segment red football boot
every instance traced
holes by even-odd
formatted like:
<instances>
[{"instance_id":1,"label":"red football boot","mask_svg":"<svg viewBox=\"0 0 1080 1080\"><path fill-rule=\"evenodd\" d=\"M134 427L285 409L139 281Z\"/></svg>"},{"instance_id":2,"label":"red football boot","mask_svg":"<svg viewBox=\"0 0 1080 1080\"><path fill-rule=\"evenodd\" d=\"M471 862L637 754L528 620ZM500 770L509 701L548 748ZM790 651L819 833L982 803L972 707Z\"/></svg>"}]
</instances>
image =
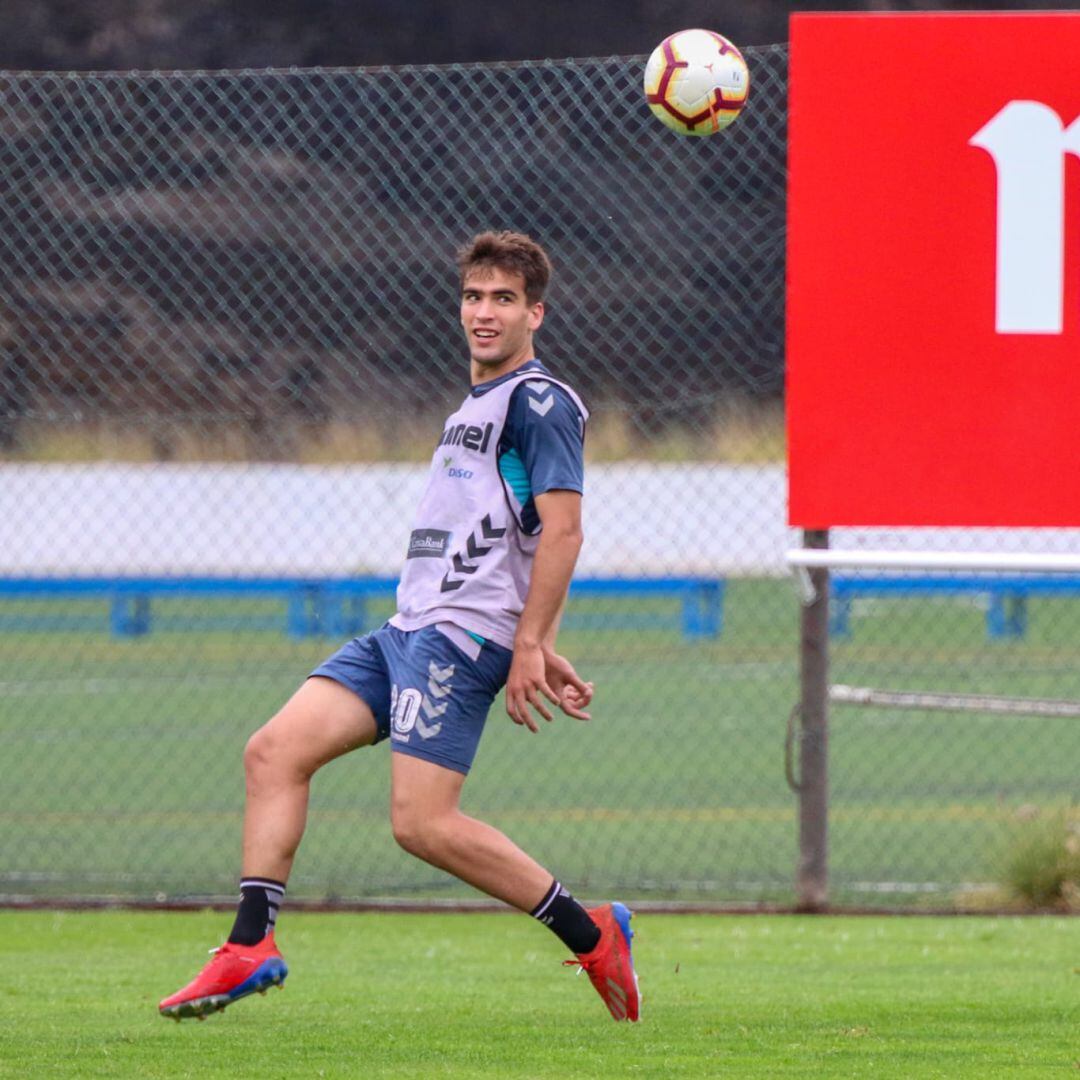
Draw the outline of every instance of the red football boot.
<instances>
[{"instance_id":1,"label":"red football boot","mask_svg":"<svg viewBox=\"0 0 1080 1080\"><path fill-rule=\"evenodd\" d=\"M632 931L629 924L633 914L621 902L587 910L601 932L600 940L591 952L577 955L577 959L565 961L567 965L578 965L585 971L613 1017L617 1021L637 1021L639 1017L640 994L631 951Z\"/></svg>"},{"instance_id":2,"label":"red football boot","mask_svg":"<svg viewBox=\"0 0 1080 1080\"><path fill-rule=\"evenodd\" d=\"M288 972L287 966L276 946L272 932L255 946L227 943L212 951L213 958L190 984L160 1003L159 1011L162 1015L179 1021L184 1018L195 1017L201 1020L207 1015L223 1009L234 1001L256 992L264 993L272 985L282 985Z\"/></svg>"}]
</instances>

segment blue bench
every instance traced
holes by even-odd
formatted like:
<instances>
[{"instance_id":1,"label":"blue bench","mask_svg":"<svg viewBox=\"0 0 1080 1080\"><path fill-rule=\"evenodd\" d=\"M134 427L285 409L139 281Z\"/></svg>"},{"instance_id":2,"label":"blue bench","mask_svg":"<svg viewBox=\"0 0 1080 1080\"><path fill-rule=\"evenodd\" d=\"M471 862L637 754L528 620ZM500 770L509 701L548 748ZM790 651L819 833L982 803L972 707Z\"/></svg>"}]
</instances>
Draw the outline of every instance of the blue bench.
<instances>
[{"instance_id":1,"label":"blue bench","mask_svg":"<svg viewBox=\"0 0 1080 1080\"><path fill-rule=\"evenodd\" d=\"M850 619L852 601L859 597L887 597L928 595L975 595L987 598L986 626L988 638L1023 638L1028 625L1028 597L1040 595L1080 595L1080 577L1060 575L924 575L912 576L896 574L865 576L834 575L831 579L830 634L847 637L851 631Z\"/></svg>"},{"instance_id":2,"label":"blue bench","mask_svg":"<svg viewBox=\"0 0 1080 1080\"><path fill-rule=\"evenodd\" d=\"M723 604L726 581L722 578L689 577L619 578L586 577L572 580L569 594L570 600L584 596L637 597L644 595L673 595L681 598L680 630L685 638L716 638L721 634L723 626ZM634 627L669 628L671 622L660 615L650 616L632 616ZM567 626L584 625L586 621L584 615L570 616ZM593 621L603 628L611 624L610 619L598 615Z\"/></svg>"},{"instance_id":3,"label":"blue bench","mask_svg":"<svg viewBox=\"0 0 1080 1080\"><path fill-rule=\"evenodd\" d=\"M347 637L369 630L368 601L373 598L392 599L398 579L383 577L159 577L117 576L113 577L0 577L0 599L106 599L110 603L109 626L114 637L129 638L147 635L152 629L152 599L170 597L231 597L286 600L285 630L293 639L316 636ZM590 577L573 580L570 597L673 596L681 600L681 612L676 621L662 614L644 613L627 616L621 624L637 628L678 626L686 638L716 638L722 631L724 580L715 578L677 577L639 579ZM32 625L25 619L0 620L0 629L74 628L38 618ZM568 623L612 626L610 616L574 617Z\"/></svg>"}]
</instances>

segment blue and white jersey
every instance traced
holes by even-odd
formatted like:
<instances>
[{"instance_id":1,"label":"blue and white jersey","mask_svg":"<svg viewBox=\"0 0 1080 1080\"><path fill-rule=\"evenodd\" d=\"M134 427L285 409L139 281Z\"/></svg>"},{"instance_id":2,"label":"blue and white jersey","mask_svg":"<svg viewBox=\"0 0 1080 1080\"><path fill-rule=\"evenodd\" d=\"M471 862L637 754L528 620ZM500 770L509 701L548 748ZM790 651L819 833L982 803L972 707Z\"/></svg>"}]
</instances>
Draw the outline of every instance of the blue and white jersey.
<instances>
[{"instance_id":1,"label":"blue and white jersey","mask_svg":"<svg viewBox=\"0 0 1080 1080\"><path fill-rule=\"evenodd\" d=\"M575 391L552 376L539 361L533 360L505 376L473 387L460 408L449 417L433 456L428 484L417 511L397 595L398 610L390 624L407 631L446 621L510 649L529 586L532 564L542 526L534 504L536 496L552 490L583 491L583 435L588 412Z\"/></svg>"}]
</instances>

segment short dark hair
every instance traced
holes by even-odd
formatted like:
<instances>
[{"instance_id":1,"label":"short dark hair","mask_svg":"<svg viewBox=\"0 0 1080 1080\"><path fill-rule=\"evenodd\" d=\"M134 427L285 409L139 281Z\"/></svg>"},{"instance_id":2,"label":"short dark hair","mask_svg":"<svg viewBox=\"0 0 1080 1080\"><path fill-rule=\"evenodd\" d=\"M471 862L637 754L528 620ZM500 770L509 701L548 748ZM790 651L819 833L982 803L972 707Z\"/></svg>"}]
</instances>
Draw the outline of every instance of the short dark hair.
<instances>
[{"instance_id":1,"label":"short dark hair","mask_svg":"<svg viewBox=\"0 0 1080 1080\"><path fill-rule=\"evenodd\" d=\"M457 259L462 285L470 274L476 271L499 269L507 273L518 273L524 280L526 301L532 305L542 300L552 272L550 260L542 247L528 235L509 231L486 231L475 236L470 243L459 251Z\"/></svg>"}]
</instances>

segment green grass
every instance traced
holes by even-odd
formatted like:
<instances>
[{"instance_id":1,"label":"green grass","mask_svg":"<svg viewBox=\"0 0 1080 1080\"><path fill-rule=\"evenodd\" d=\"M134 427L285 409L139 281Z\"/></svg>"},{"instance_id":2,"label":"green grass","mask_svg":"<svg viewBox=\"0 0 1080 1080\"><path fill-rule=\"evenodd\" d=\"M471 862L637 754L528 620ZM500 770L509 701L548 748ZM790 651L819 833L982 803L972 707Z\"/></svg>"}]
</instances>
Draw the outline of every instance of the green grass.
<instances>
[{"instance_id":1,"label":"green grass","mask_svg":"<svg viewBox=\"0 0 1080 1080\"><path fill-rule=\"evenodd\" d=\"M202 1023L175 1024L157 1017L156 1002L188 980L226 925L222 914L0 912L0 1077L434 1077L547 1078L701 1077L928 1078L1046 1077L1075 1075L1080 1060L1080 982L1074 969L1080 954L1080 920L1050 919L638 916L635 955L645 996L640 1025L614 1024L586 980L559 966L564 950L553 936L523 917L511 915L317 915L285 912L279 937L292 970L285 990L243 1001Z\"/></svg>"},{"instance_id":2,"label":"green grass","mask_svg":"<svg viewBox=\"0 0 1080 1080\"><path fill-rule=\"evenodd\" d=\"M598 687L591 724L561 718L534 737L510 723L497 701L464 797L467 809L501 827L584 896L791 901L796 850L796 803L783 775L783 732L798 691L797 604L789 581L732 580L729 585L719 639L685 642L677 630L605 626L602 619L626 616L626 604L572 605L560 646ZM291 641L283 635L284 611L248 605L242 614L271 620L272 630L212 628L213 621L241 609L178 601L159 612L174 628L129 641L109 638L105 608L6 605L0 616L95 617L98 629L0 632L0 753L20 767L7 773L0 815L0 893L229 896L235 887L243 788L241 754L246 738L337 643L326 640ZM954 893L994 881L1019 807L1075 802L1080 726L1073 718L1037 719L836 708L830 734L832 896L837 903L948 905ZM833 642L834 681L898 688L943 689L1080 698L1080 609L1075 601L1034 601L1025 639L987 642L982 612L965 602L904 600L857 606L851 639ZM294 896L353 898L383 895L472 896L468 890L397 850L387 823L387 749L380 747L337 760L315 779L310 824L289 888ZM677 616L677 608L648 601L647 616Z\"/></svg>"}]
</instances>

